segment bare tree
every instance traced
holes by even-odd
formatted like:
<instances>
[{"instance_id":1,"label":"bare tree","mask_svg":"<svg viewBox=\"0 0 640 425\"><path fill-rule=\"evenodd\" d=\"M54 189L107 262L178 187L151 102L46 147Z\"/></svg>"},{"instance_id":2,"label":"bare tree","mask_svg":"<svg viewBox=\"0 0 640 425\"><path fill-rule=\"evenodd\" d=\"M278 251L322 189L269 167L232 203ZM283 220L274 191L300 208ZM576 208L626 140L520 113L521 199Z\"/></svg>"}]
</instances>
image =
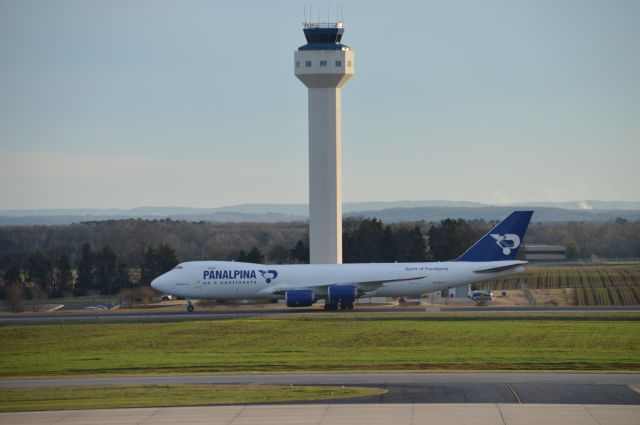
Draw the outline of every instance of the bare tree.
<instances>
[{"instance_id":1,"label":"bare tree","mask_svg":"<svg viewBox=\"0 0 640 425\"><path fill-rule=\"evenodd\" d=\"M18 282L14 282L9 285L7 291L7 297L10 309L14 313L20 313L24 311L25 293L25 289L23 284Z\"/></svg>"}]
</instances>

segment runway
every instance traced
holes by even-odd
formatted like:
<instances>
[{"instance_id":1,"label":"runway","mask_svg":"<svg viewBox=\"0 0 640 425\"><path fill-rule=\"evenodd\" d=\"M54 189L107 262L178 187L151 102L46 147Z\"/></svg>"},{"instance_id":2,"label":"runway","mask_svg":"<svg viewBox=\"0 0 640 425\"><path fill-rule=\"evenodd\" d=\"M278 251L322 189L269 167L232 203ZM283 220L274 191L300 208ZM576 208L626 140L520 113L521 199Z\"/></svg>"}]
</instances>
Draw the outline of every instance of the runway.
<instances>
[{"instance_id":1,"label":"runway","mask_svg":"<svg viewBox=\"0 0 640 425\"><path fill-rule=\"evenodd\" d=\"M288 308L232 308L221 310L197 310L191 314L185 311L163 311L156 309L147 311L143 310L131 311L120 310L110 311L65 312L9 314L0 315L0 325L23 325L49 323L81 322L85 323L90 322L128 322L210 320L244 317L292 315L321 315L332 314L355 315L366 313L404 314L449 312L456 313L469 313L496 312L533 314L540 313L596 313L619 312L640 312L640 306L608 307L461 307L389 306L377 307L357 307L352 311L326 312L317 307L296 309Z\"/></svg>"},{"instance_id":2,"label":"runway","mask_svg":"<svg viewBox=\"0 0 640 425\"><path fill-rule=\"evenodd\" d=\"M324 374L320 373L290 374L235 375L162 376L97 377L11 380L0 380L0 389L20 388L85 386L120 385L189 384L271 384L294 385L337 385L375 387L387 389L387 393L383 395L333 401L329 404L362 403L391 404L402 403L490 403L539 404L543 403L564 404L593 404L640 405L640 394L632 389L629 385L640 385L640 374L504 373L474 373L445 372L441 373L365 373L361 374L339 373Z\"/></svg>"},{"instance_id":3,"label":"runway","mask_svg":"<svg viewBox=\"0 0 640 425\"><path fill-rule=\"evenodd\" d=\"M184 311L126 311L120 310L112 311L65 312L0 315L0 324L8 325L72 322L126 322L161 321L213 320L229 318L299 314L310 315L319 315L328 314L324 310L316 308L303 308L299 309L283 308L240 308L236 309L228 309L217 311L213 310L202 310L191 313ZM380 307L369 307L364 309L337 312L340 314L354 315L360 313L425 313L425 307L402 307L398 308Z\"/></svg>"},{"instance_id":4,"label":"runway","mask_svg":"<svg viewBox=\"0 0 640 425\"><path fill-rule=\"evenodd\" d=\"M541 425L545 424L582 425L637 425L640 414L640 406L574 405L478 404L459 405L455 404L357 404L324 404L308 405L248 406L209 406L162 408L147 408L0 413L0 424L43 425L66 424L101 425L158 425L186 423L190 424L225 425L340 425L353 424L376 425L454 425L467 424L490 425Z\"/></svg>"}]
</instances>

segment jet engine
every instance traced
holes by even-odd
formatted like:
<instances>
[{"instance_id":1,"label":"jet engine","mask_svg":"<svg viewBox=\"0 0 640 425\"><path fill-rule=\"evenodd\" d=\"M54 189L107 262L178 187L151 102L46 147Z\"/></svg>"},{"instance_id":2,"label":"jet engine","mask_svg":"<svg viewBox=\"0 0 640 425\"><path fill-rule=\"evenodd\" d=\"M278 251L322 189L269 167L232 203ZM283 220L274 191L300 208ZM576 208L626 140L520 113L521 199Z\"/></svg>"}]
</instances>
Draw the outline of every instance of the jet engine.
<instances>
[{"instance_id":1,"label":"jet engine","mask_svg":"<svg viewBox=\"0 0 640 425\"><path fill-rule=\"evenodd\" d=\"M328 287L328 292L327 303L334 305L352 306L356 298L356 289L354 286L342 285L334 285Z\"/></svg>"},{"instance_id":2,"label":"jet engine","mask_svg":"<svg viewBox=\"0 0 640 425\"><path fill-rule=\"evenodd\" d=\"M316 300L313 291L309 290L290 290L285 292L285 296L286 302L287 307L307 307L312 305Z\"/></svg>"}]
</instances>

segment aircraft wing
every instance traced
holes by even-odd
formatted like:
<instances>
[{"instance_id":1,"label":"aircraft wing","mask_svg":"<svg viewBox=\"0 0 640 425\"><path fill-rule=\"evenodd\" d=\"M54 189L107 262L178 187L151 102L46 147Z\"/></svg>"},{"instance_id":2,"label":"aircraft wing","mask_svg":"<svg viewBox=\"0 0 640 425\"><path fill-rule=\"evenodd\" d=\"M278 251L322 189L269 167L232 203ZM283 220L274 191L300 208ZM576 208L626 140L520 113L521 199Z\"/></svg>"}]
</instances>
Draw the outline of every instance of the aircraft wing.
<instances>
[{"instance_id":1,"label":"aircraft wing","mask_svg":"<svg viewBox=\"0 0 640 425\"><path fill-rule=\"evenodd\" d=\"M342 282L326 283L304 286L295 284L287 285L280 285L264 289L259 293L266 294L282 295L289 290L318 290L321 292L325 292L329 286L336 285L351 285L356 287L361 292L368 292L376 289L386 283L403 282L418 280L428 277L426 276L418 276L409 278L405 278L381 280L364 281L358 282Z\"/></svg>"}]
</instances>

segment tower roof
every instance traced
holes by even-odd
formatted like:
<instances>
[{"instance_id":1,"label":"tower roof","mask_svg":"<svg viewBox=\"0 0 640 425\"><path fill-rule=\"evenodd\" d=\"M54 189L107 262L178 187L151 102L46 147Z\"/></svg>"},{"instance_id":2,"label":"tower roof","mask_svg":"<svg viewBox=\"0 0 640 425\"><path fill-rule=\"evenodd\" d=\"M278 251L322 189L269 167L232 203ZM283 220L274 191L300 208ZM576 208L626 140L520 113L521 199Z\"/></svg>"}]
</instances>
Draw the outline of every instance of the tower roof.
<instances>
[{"instance_id":1,"label":"tower roof","mask_svg":"<svg viewBox=\"0 0 640 425\"><path fill-rule=\"evenodd\" d=\"M310 50L348 50L349 47L340 43L344 30L342 22L335 23L305 23L303 29L307 43L306 45L302 46L298 49L299 51Z\"/></svg>"}]
</instances>

